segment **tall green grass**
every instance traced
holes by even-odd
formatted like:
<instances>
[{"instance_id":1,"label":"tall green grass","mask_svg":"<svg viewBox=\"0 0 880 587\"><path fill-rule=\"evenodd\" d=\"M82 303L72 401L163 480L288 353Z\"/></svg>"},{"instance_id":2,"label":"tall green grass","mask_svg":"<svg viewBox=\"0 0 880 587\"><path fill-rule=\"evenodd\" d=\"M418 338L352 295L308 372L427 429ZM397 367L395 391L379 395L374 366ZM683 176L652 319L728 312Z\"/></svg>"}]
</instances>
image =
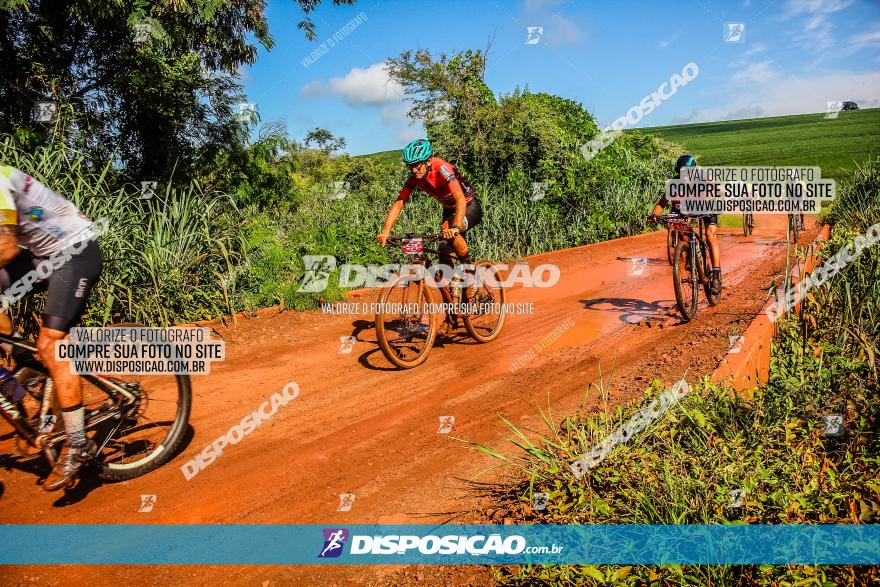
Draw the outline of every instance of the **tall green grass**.
<instances>
[{"instance_id":1,"label":"tall green grass","mask_svg":"<svg viewBox=\"0 0 880 587\"><path fill-rule=\"evenodd\" d=\"M117 322L132 322L163 325L216 317L234 310L234 302L225 296L219 280L235 263L241 249L233 220L239 215L229 198L219 193L204 193L196 182L184 189L171 188L169 184L151 199L141 199L140 185L128 184L116 188L118 173L110 163L96 169L80 155L62 146L43 148L31 154L21 150L7 136L0 143L5 163L24 170L72 201L91 219L107 218L110 230L100 238L104 259L104 270L94 292L84 321L85 325L100 325Z\"/></svg>"}]
</instances>

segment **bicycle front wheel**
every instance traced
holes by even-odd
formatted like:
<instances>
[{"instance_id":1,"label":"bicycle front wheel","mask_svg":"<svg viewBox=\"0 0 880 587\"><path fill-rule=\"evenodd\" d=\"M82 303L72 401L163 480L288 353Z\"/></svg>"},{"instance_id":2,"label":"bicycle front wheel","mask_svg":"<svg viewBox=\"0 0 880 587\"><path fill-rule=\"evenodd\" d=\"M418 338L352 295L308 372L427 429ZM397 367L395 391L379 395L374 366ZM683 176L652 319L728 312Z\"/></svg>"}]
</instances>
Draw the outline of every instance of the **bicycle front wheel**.
<instances>
[{"instance_id":1,"label":"bicycle front wheel","mask_svg":"<svg viewBox=\"0 0 880 587\"><path fill-rule=\"evenodd\" d=\"M479 260L474 263L475 267L474 283L467 286L466 293L467 304L463 318L465 327L470 335L479 342L484 343L492 341L500 334L506 315L505 309L506 295L502 282L498 277L491 262L484 260Z\"/></svg>"},{"instance_id":2,"label":"bicycle front wheel","mask_svg":"<svg viewBox=\"0 0 880 587\"><path fill-rule=\"evenodd\" d=\"M677 306L684 320L689 321L697 312L699 289L698 269L695 260L691 258L691 244L682 240L676 245L672 264L674 287Z\"/></svg>"},{"instance_id":3,"label":"bicycle front wheel","mask_svg":"<svg viewBox=\"0 0 880 587\"><path fill-rule=\"evenodd\" d=\"M83 376L83 403L87 416L87 424L98 418L113 396L113 385L119 385L135 395L137 399L131 406L119 408L118 416L100 421L93 428L93 440L102 448L97 459L100 478L111 481L123 481L138 477L158 468L172 459L180 447L187 433L192 398L191 383L188 375L161 375Z\"/></svg>"},{"instance_id":4,"label":"bicycle front wheel","mask_svg":"<svg viewBox=\"0 0 880 587\"><path fill-rule=\"evenodd\" d=\"M379 310L374 318L378 343L386 359L399 368L408 369L422 364L427 358L436 336L438 326L436 316L432 311L434 298L429 287L422 278L408 275L399 275L388 282L383 288L379 297Z\"/></svg>"},{"instance_id":5,"label":"bicycle front wheel","mask_svg":"<svg viewBox=\"0 0 880 587\"><path fill-rule=\"evenodd\" d=\"M669 264L672 265L675 248L678 242L678 234L675 230L667 229L667 256Z\"/></svg>"}]
</instances>

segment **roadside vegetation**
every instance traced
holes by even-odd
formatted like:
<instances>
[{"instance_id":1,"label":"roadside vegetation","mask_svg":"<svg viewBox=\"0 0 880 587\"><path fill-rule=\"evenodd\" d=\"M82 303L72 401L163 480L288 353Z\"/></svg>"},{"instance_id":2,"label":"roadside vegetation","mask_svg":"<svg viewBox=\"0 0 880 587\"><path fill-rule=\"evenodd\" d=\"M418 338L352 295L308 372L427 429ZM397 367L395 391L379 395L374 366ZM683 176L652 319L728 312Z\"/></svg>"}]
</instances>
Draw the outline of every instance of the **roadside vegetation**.
<instances>
[{"instance_id":1,"label":"roadside vegetation","mask_svg":"<svg viewBox=\"0 0 880 587\"><path fill-rule=\"evenodd\" d=\"M859 524L880 522L880 442L877 432L880 422L880 265L877 250L868 250L833 278L810 293L797 311L782 321L772 351L769 384L744 395L705 381L643 432L616 450L578 481L568 467L629 418L644 404L609 407L600 387L600 412L571 415L559 423L546 414L547 433L539 438L530 437L513 427L515 453L503 454L481 446L476 447L515 468L510 483L491 488L502 514L529 523L640 524ZM880 569L873 567L829 566L532 566L495 568L495 577L501 584L688 585L872 585L880 581ZM828 258L880 220L880 160L875 160L854 172L827 217L833 224L832 238L822 246L821 257ZM825 415L843 415L842 436L826 435ZM550 494L545 511L532 508L535 491ZM655 380L646 392L645 403L663 391L661 382ZM737 505L730 492L743 490L742 504Z\"/></svg>"},{"instance_id":2,"label":"roadside vegetation","mask_svg":"<svg viewBox=\"0 0 880 587\"><path fill-rule=\"evenodd\" d=\"M158 141L172 150L182 135L155 136L165 131L154 124L120 130L111 123L96 125L92 136L83 137L94 103L82 110L63 104L52 126L0 124L15 131L0 137L0 159L31 174L77 204L91 218L107 217L111 233L101 238L107 261L85 324L132 322L165 325L207 319L273 305L303 309L345 296L333 273L328 290L316 294L297 291L306 270L303 255L331 255L339 263L382 264L401 260L397 251L380 248L374 239L407 174L399 159L353 158L341 152L346 141L319 127L298 140L290 137L281 122L260 122L258 114L238 120L230 106L237 87L231 84L213 112L216 122L199 119L206 136L222 137L187 147L174 162L148 145ZM468 240L478 256L504 262L532 254L641 233L647 212L661 190L681 149L649 136L630 132L588 163L579 148L599 131L594 119L582 105L560 97L520 90L496 98L484 83L485 58L481 52L466 51L450 56L420 52L388 60L389 73L407 89L415 117L422 120L439 156L454 161L477 188L485 213L483 224ZM405 210L395 232L437 232L441 214L435 202L424 196L416 196ZM123 149L107 149L127 133L132 142ZM39 298L19 311L31 317L39 308ZM143 197L142 182L156 182L150 198ZM237 53L235 59L247 61L247 51Z\"/></svg>"}]
</instances>

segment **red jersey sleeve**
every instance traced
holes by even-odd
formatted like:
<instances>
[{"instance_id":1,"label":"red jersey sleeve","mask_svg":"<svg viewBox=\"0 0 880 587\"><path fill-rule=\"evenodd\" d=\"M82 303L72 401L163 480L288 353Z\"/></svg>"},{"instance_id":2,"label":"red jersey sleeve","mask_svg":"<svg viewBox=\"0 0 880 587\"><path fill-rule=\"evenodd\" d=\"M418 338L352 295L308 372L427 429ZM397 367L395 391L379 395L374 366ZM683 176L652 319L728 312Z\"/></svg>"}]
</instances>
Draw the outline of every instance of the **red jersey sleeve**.
<instances>
[{"instance_id":1,"label":"red jersey sleeve","mask_svg":"<svg viewBox=\"0 0 880 587\"><path fill-rule=\"evenodd\" d=\"M398 200L403 201L404 203L408 202L413 190L416 186L411 183L409 179L407 180L402 188L399 193Z\"/></svg>"},{"instance_id":2,"label":"red jersey sleeve","mask_svg":"<svg viewBox=\"0 0 880 587\"><path fill-rule=\"evenodd\" d=\"M442 175L446 182L450 192L453 196L464 195L463 191L453 168L452 165L447 162L443 162L439 168L439 173Z\"/></svg>"}]
</instances>

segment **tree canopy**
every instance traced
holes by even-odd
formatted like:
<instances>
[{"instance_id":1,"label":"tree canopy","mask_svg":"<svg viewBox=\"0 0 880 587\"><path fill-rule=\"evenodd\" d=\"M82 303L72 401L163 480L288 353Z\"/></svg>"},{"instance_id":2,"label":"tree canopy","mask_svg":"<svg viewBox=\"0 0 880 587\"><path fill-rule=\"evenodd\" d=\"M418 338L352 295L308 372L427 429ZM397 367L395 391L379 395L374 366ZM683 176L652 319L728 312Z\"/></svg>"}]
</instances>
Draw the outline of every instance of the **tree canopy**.
<instances>
[{"instance_id":1,"label":"tree canopy","mask_svg":"<svg viewBox=\"0 0 880 587\"><path fill-rule=\"evenodd\" d=\"M259 45L270 50L274 44L265 15L264 0L6 0L0 6L0 133L14 133L25 144L40 144L49 134L103 161L111 157L135 176L168 176L174 168L185 178L199 150L216 150L248 138L247 124L241 121L238 104L247 101L238 80L238 68L255 62ZM314 25L308 17L321 0L294 0L304 15L299 27L309 39L314 38ZM53 110L35 114L35 104L42 101L54 103ZM334 4L351 4L355 0L334 0Z\"/></svg>"}]
</instances>

